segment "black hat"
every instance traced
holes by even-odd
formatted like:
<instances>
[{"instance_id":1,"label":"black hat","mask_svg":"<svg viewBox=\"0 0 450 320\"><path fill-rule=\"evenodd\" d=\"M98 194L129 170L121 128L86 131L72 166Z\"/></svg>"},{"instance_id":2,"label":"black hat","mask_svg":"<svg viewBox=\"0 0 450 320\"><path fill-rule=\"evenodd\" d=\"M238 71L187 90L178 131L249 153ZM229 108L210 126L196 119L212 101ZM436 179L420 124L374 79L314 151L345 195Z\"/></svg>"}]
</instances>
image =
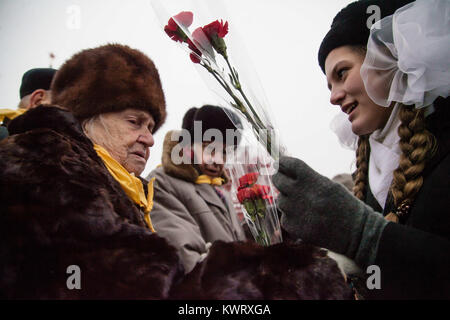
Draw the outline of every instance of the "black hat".
<instances>
[{"instance_id":1,"label":"black hat","mask_svg":"<svg viewBox=\"0 0 450 320\"><path fill-rule=\"evenodd\" d=\"M329 53L334 49L345 45L366 46L370 34L370 30L367 25L368 19L375 13L371 10L367 10L371 6L378 6L380 10L380 19L393 14L399 8L413 1L414 0L361 0L349 4L337 14L333 20L331 28L322 41L318 54L319 65L325 74L325 61Z\"/></svg>"},{"instance_id":2,"label":"black hat","mask_svg":"<svg viewBox=\"0 0 450 320\"><path fill-rule=\"evenodd\" d=\"M182 128L185 129L190 130L190 129L192 126L194 119L195 114L199 108L193 107L189 109L185 114L182 121Z\"/></svg>"},{"instance_id":3,"label":"black hat","mask_svg":"<svg viewBox=\"0 0 450 320\"><path fill-rule=\"evenodd\" d=\"M192 108L188 110L183 118L183 123L182 128L187 129L190 133L192 138L194 138L194 121L201 121L202 125L202 136L209 129L216 129L220 130L225 141L228 145L231 141L226 141L226 130L229 129L235 130L242 127L241 121L235 113L221 107L210 105L205 105L200 108ZM239 144L240 138L240 133L232 144L236 145Z\"/></svg>"},{"instance_id":4,"label":"black hat","mask_svg":"<svg viewBox=\"0 0 450 320\"><path fill-rule=\"evenodd\" d=\"M38 89L49 90L53 77L57 70L50 68L35 68L25 72L22 78L22 82L20 88L20 97L21 99L25 96L30 94Z\"/></svg>"}]
</instances>

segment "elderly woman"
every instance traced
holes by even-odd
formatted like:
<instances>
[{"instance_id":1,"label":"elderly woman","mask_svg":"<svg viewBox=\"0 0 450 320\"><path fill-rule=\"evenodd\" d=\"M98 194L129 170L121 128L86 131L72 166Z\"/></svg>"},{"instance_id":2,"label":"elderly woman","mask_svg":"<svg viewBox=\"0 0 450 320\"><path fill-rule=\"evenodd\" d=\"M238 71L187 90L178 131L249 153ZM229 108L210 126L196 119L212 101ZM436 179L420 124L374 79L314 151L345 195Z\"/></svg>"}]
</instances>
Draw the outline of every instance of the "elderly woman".
<instances>
[{"instance_id":1,"label":"elderly woman","mask_svg":"<svg viewBox=\"0 0 450 320\"><path fill-rule=\"evenodd\" d=\"M158 73L152 61L139 51L120 45L108 45L78 53L65 63L58 72L52 84L52 105L38 107L10 122L10 137L0 143L0 261L0 297L11 298L166 298L173 279L181 269L174 249L154 233L149 214L152 204L152 188L139 178L149 156L149 150L154 142L152 135L165 121L165 100Z\"/></svg>"},{"instance_id":2,"label":"elderly woman","mask_svg":"<svg viewBox=\"0 0 450 320\"><path fill-rule=\"evenodd\" d=\"M286 157L280 160L280 171L272 178L281 193L279 204L283 211L282 224L290 234L312 244L324 247L351 258L363 269L375 264L380 269L380 288L361 287L367 289L363 296L373 299L450 299L450 240L449 197L450 145L449 48L448 44L450 3L444 0L389 0L354 1L338 13L319 50L319 62L330 90L330 103L341 107L349 135L343 129L338 135L342 142L353 140L358 146L357 151L354 197L343 188L315 172L300 160ZM369 31L365 26L372 6L379 6L383 19Z\"/></svg>"}]
</instances>

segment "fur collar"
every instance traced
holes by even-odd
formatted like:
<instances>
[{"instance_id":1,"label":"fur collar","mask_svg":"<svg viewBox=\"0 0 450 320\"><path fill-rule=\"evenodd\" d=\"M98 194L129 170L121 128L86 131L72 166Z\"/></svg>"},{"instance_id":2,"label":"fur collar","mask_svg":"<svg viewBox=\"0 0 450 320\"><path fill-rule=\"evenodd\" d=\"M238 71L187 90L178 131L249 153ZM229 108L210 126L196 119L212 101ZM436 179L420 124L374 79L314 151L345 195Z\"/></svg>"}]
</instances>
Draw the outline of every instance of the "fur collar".
<instances>
[{"instance_id":1,"label":"fur collar","mask_svg":"<svg viewBox=\"0 0 450 320\"><path fill-rule=\"evenodd\" d=\"M173 163L171 156L172 151L174 147L178 144L178 140L172 141L171 136L177 137L181 131L175 130L171 130L165 135L163 147L162 160L162 165L165 173L171 176L190 182L195 183L195 182L199 176L199 173L192 164L184 164L182 163L178 165ZM225 181L224 184L230 180L228 176L224 170L222 177Z\"/></svg>"},{"instance_id":2,"label":"fur collar","mask_svg":"<svg viewBox=\"0 0 450 320\"><path fill-rule=\"evenodd\" d=\"M85 135L78 120L74 117L72 113L57 106L47 105L43 105L30 110L10 122L8 126L9 134L11 135L18 134L37 129L50 129L63 135L68 136L84 143L92 144L88 138Z\"/></svg>"}]
</instances>

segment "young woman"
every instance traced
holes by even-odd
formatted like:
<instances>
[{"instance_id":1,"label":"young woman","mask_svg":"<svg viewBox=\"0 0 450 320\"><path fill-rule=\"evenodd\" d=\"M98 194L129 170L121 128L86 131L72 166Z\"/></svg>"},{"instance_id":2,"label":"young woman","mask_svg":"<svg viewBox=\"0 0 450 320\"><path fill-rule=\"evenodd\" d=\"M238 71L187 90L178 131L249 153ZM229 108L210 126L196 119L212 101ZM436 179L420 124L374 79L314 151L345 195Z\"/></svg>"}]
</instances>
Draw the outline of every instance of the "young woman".
<instances>
[{"instance_id":1,"label":"young woman","mask_svg":"<svg viewBox=\"0 0 450 320\"><path fill-rule=\"evenodd\" d=\"M338 130L341 141L349 145L357 145L357 156L354 195L371 207L359 203L342 190L314 172L301 161L290 158L280 160L280 173L273 178L281 193L280 206L284 212L282 223L285 229L306 241L346 255L356 261L363 269L374 263L381 269L381 289L370 291L370 296L377 298L450 298L450 279L448 273L450 266L450 219L449 215L450 139L449 93L450 83L449 21L450 9L448 1L389 1L356 1L338 13L319 50L319 63L327 79L331 103L340 107L345 120ZM381 12L382 20L369 31L370 9L375 5Z\"/></svg>"},{"instance_id":2,"label":"young woman","mask_svg":"<svg viewBox=\"0 0 450 320\"><path fill-rule=\"evenodd\" d=\"M385 213L390 221L406 223L412 210L417 207L417 202L413 205L424 183L424 178L429 172L428 168L437 161L436 153L444 147L446 141L438 141L445 126L448 112L444 106L449 102L438 95L448 95L450 81L448 75L438 83L433 77L445 77L441 71L423 70L427 68L434 69L448 68L448 56L441 60L434 61L425 67L427 57L414 57L404 48L413 44L413 40L423 40L418 36L414 36L407 30L402 30L402 20L413 17L416 12L427 12L439 18L446 16L434 13L439 5L448 11L448 6L442 1L434 1L428 5L421 1L407 5L396 12L395 34L406 42L389 51L388 47L394 45L394 41L388 38L388 32L393 30L391 17L382 20L381 28L374 28L369 39L369 51L366 58L367 46L363 44L357 44L347 39L337 39L329 36L324 39L319 54L319 62L327 77L328 85L331 91L330 103L340 106L357 141L357 168L354 194L377 210ZM442 40L448 37L449 29L436 24L424 33L422 38L440 28L444 30ZM426 50L434 52L448 52L450 49L434 44ZM394 66L398 59L402 69L410 68L407 72L402 72L399 67ZM417 56L424 49L412 47ZM423 11L431 6L436 6L433 10ZM355 27L348 23L343 29ZM345 130L340 135L344 140ZM420 45L426 47L429 41Z\"/></svg>"}]
</instances>

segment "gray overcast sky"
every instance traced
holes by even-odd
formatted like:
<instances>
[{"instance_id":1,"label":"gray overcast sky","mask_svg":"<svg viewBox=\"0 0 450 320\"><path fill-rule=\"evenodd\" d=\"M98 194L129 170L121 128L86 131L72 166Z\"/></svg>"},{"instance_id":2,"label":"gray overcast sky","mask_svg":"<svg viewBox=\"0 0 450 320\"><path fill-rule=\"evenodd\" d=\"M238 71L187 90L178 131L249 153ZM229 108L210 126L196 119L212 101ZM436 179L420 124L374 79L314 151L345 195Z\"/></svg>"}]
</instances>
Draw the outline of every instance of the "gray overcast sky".
<instances>
[{"instance_id":1,"label":"gray overcast sky","mask_svg":"<svg viewBox=\"0 0 450 320\"><path fill-rule=\"evenodd\" d=\"M2 46L0 53L0 108L16 108L19 101L19 89L22 73L31 68L49 66L49 53L53 52L56 56L52 66L57 68L67 59L80 50L112 42L126 44L145 52L155 63L159 70L166 97L168 116L166 123L155 135L155 142L144 176L160 162L163 137L168 130L180 127L183 114L189 107L220 103L221 99L210 90L190 61L186 52L182 50L163 33L161 19L155 13L149 0L132 0L128 1L108 0L0 0L0 42ZM351 1L347 0L221 0L228 14L222 16L220 10L216 8L217 16L207 17L201 2L216 3L210 0L163 0L168 14L175 14L181 9L197 9L193 12L210 21L222 18L228 19L230 26L230 35L235 29L245 46L245 51L258 75L282 138L290 155L299 157L320 173L329 177L342 172L351 172L354 168L354 152L342 148L333 132L329 128L330 121L340 109L330 104L326 80L317 63L317 50L336 13ZM229 47L229 55L233 55L235 48ZM194 17L195 28L203 23L196 24Z\"/></svg>"}]
</instances>

